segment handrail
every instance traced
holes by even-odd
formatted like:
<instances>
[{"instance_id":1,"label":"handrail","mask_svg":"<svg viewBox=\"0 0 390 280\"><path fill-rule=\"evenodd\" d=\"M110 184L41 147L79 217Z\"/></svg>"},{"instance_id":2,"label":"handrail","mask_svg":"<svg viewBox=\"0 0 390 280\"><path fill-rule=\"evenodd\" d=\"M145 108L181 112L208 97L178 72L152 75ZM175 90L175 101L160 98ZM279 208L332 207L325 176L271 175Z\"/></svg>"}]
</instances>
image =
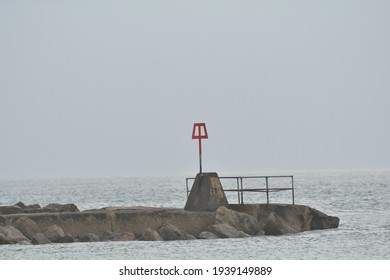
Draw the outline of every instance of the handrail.
<instances>
[{"instance_id":1,"label":"handrail","mask_svg":"<svg viewBox=\"0 0 390 280\"><path fill-rule=\"evenodd\" d=\"M291 190L292 194L292 202L293 206L295 203L294 184L294 180L293 175L273 175L271 176L227 176L219 177L219 179L226 180L236 180L236 189L224 189L224 191L233 192L237 192L238 198L238 204L244 204L244 192L266 192L267 202L268 205L270 200L269 197L269 192L275 192ZM291 187L281 187L275 188L276 187L269 188L269 180L278 178L291 178ZM257 187L244 188L244 179L265 179L265 188L255 188ZM188 198L190 192L189 187L189 181L196 179L192 177L188 177L190 178L186 178L186 182L187 198Z\"/></svg>"}]
</instances>

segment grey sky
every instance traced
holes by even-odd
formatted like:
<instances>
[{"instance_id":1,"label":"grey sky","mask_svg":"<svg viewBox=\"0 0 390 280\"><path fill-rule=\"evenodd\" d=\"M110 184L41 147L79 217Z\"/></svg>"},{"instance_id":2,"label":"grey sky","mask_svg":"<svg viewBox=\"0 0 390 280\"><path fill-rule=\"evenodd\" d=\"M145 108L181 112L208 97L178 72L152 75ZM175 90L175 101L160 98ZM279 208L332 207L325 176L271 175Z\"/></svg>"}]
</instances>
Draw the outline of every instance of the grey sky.
<instances>
[{"instance_id":1,"label":"grey sky","mask_svg":"<svg viewBox=\"0 0 390 280\"><path fill-rule=\"evenodd\" d=\"M204 141L204 171L245 173L266 170L283 170L331 168L388 168L390 155L390 74L390 1L96 1L0 1L0 178L72 176L109 176L194 174L198 171L197 142L190 139L193 122L206 122L210 139Z\"/></svg>"}]
</instances>

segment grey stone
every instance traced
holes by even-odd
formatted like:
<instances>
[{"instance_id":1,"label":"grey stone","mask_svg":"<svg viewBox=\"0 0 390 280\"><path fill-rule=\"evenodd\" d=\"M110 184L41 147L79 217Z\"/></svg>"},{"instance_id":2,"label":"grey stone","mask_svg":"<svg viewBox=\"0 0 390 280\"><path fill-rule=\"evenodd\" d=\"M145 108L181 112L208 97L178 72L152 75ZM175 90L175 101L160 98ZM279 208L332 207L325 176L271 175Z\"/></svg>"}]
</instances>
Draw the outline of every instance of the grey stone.
<instances>
[{"instance_id":1,"label":"grey stone","mask_svg":"<svg viewBox=\"0 0 390 280\"><path fill-rule=\"evenodd\" d=\"M31 240L32 244L37 245L46 244L50 244L51 242L50 240L46 238L43 234L39 233L36 233L32 238Z\"/></svg>"},{"instance_id":2,"label":"grey stone","mask_svg":"<svg viewBox=\"0 0 390 280\"><path fill-rule=\"evenodd\" d=\"M298 231L290 226L289 225L289 224L280 217L273 212L272 211L269 215L264 227L264 231L266 235L279 235L293 233L297 233Z\"/></svg>"},{"instance_id":3,"label":"grey stone","mask_svg":"<svg viewBox=\"0 0 390 280\"><path fill-rule=\"evenodd\" d=\"M16 243L19 245L31 245L33 244L29 241L27 240L23 240Z\"/></svg>"},{"instance_id":4,"label":"grey stone","mask_svg":"<svg viewBox=\"0 0 390 280\"><path fill-rule=\"evenodd\" d=\"M9 225L5 226L0 226L0 235L1 233L4 237L4 243L7 244L14 244L23 241L29 241L26 236L23 235L18 229L13 226Z\"/></svg>"},{"instance_id":5,"label":"grey stone","mask_svg":"<svg viewBox=\"0 0 390 280\"><path fill-rule=\"evenodd\" d=\"M213 233L208 231L204 231L200 233L198 237L200 239L219 239L220 237Z\"/></svg>"},{"instance_id":6,"label":"grey stone","mask_svg":"<svg viewBox=\"0 0 390 280\"><path fill-rule=\"evenodd\" d=\"M311 208L311 212L312 218L310 224L310 230L328 229L333 228L337 228L339 225L340 220L338 217L330 216L329 216L322 212L315 209Z\"/></svg>"},{"instance_id":7,"label":"grey stone","mask_svg":"<svg viewBox=\"0 0 390 280\"><path fill-rule=\"evenodd\" d=\"M64 212L80 212L76 205L74 204L65 204L53 203L48 205L43 208L42 209L43 212L53 213Z\"/></svg>"},{"instance_id":8,"label":"grey stone","mask_svg":"<svg viewBox=\"0 0 390 280\"><path fill-rule=\"evenodd\" d=\"M4 234L0 233L0 245L1 245L5 244L6 240L6 238Z\"/></svg>"},{"instance_id":9,"label":"grey stone","mask_svg":"<svg viewBox=\"0 0 390 280\"><path fill-rule=\"evenodd\" d=\"M236 228L237 230L242 231L250 235L257 235L260 231L260 227L256 218L250 215L232 210L222 206L217 209L216 214L216 219L215 224L228 224Z\"/></svg>"},{"instance_id":10,"label":"grey stone","mask_svg":"<svg viewBox=\"0 0 390 280\"><path fill-rule=\"evenodd\" d=\"M77 239L75 238L70 234L67 234L57 242L62 243L72 243L77 242Z\"/></svg>"},{"instance_id":11,"label":"grey stone","mask_svg":"<svg viewBox=\"0 0 390 280\"><path fill-rule=\"evenodd\" d=\"M16 206L17 206L23 209L27 208L26 207L26 206L23 202L19 202L13 205Z\"/></svg>"},{"instance_id":12,"label":"grey stone","mask_svg":"<svg viewBox=\"0 0 390 280\"><path fill-rule=\"evenodd\" d=\"M115 237L114 233L110 231L105 231L107 232L104 232L100 239L100 241L110 241L114 239Z\"/></svg>"},{"instance_id":13,"label":"grey stone","mask_svg":"<svg viewBox=\"0 0 390 280\"><path fill-rule=\"evenodd\" d=\"M4 215L13 214L17 214L24 213L24 211L21 207L17 206L13 205L15 206L1 206L0 209L0 214Z\"/></svg>"},{"instance_id":14,"label":"grey stone","mask_svg":"<svg viewBox=\"0 0 390 280\"><path fill-rule=\"evenodd\" d=\"M17 229L23 233L26 237L30 239L39 231L36 223L30 219L26 217L20 217L22 218L18 218L13 224Z\"/></svg>"},{"instance_id":15,"label":"grey stone","mask_svg":"<svg viewBox=\"0 0 390 280\"><path fill-rule=\"evenodd\" d=\"M190 235L178 228L173 225L169 224L166 224L158 229L158 231L157 231L164 240L187 240L196 239L194 236Z\"/></svg>"},{"instance_id":16,"label":"grey stone","mask_svg":"<svg viewBox=\"0 0 390 280\"><path fill-rule=\"evenodd\" d=\"M99 239L96 235L92 233L89 233L83 236L78 240L81 242L95 242L99 241Z\"/></svg>"},{"instance_id":17,"label":"grey stone","mask_svg":"<svg viewBox=\"0 0 390 280\"><path fill-rule=\"evenodd\" d=\"M116 235L113 239L113 241L130 241L135 240L135 234L130 232L126 232L122 233L118 235Z\"/></svg>"},{"instance_id":18,"label":"grey stone","mask_svg":"<svg viewBox=\"0 0 390 280\"><path fill-rule=\"evenodd\" d=\"M42 207L38 204L33 204L31 205L27 205L26 208L29 209L39 209Z\"/></svg>"},{"instance_id":19,"label":"grey stone","mask_svg":"<svg viewBox=\"0 0 390 280\"><path fill-rule=\"evenodd\" d=\"M46 228L46 229L43 233L44 236L52 242L59 242L64 236L65 238L65 234L60 226L59 226L55 224Z\"/></svg>"},{"instance_id":20,"label":"grey stone","mask_svg":"<svg viewBox=\"0 0 390 280\"><path fill-rule=\"evenodd\" d=\"M155 231L149 228L147 228L142 234L140 238L140 240L147 241L163 241L163 239L158 232Z\"/></svg>"},{"instance_id":21,"label":"grey stone","mask_svg":"<svg viewBox=\"0 0 390 280\"><path fill-rule=\"evenodd\" d=\"M251 236L242 231L239 231L234 227L228 224L215 224L217 225L212 225L208 227L208 231L209 231L215 234L221 238L242 238Z\"/></svg>"},{"instance_id":22,"label":"grey stone","mask_svg":"<svg viewBox=\"0 0 390 280\"><path fill-rule=\"evenodd\" d=\"M230 208L240 212L244 212L253 216L256 217L260 226L265 232L265 234L272 235L277 235L289 233L300 232L317 229L322 229L337 228L339 223L339 218L326 215L320 211L305 205L277 204L256 204L248 205L236 204L234 205L229 205Z\"/></svg>"},{"instance_id":23,"label":"grey stone","mask_svg":"<svg viewBox=\"0 0 390 280\"><path fill-rule=\"evenodd\" d=\"M34 204L32 205L27 205L25 209L24 208L25 213L42 213L42 209L40 205L38 204Z\"/></svg>"}]
</instances>

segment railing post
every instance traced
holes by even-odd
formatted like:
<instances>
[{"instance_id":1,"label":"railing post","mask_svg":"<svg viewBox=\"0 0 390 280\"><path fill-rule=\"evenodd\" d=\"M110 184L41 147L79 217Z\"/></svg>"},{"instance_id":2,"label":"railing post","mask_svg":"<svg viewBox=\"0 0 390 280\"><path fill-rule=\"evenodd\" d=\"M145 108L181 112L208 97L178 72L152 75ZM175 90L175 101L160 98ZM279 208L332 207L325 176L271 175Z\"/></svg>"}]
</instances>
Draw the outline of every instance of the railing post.
<instances>
[{"instance_id":1,"label":"railing post","mask_svg":"<svg viewBox=\"0 0 390 280\"><path fill-rule=\"evenodd\" d=\"M241 204L244 204L243 197L243 177L240 177L241 189Z\"/></svg>"},{"instance_id":2,"label":"railing post","mask_svg":"<svg viewBox=\"0 0 390 280\"><path fill-rule=\"evenodd\" d=\"M266 181L266 190L267 200L267 204L269 204L269 191L268 180L268 176L265 177Z\"/></svg>"},{"instance_id":3,"label":"railing post","mask_svg":"<svg viewBox=\"0 0 390 280\"><path fill-rule=\"evenodd\" d=\"M239 183L239 179L240 178L236 177L236 182L237 190L238 200L238 204L241 204L240 197L240 190Z\"/></svg>"},{"instance_id":4,"label":"railing post","mask_svg":"<svg viewBox=\"0 0 390 280\"><path fill-rule=\"evenodd\" d=\"M187 200L189 195L188 184L188 180L190 179L186 178L186 188L187 194L186 192L187 196Z\"/></svg>"},{"instance_id":5,"label":"railing post","mask_svg":"<svg viewBox=\"0 0 390 280\"><path fill-rule=\"evenodd\" d=\"M293 176L291 176L292 182L292 204L294 205L295 204L295 200L294 187L294 181Z\"/></svg>"}]
</instances>

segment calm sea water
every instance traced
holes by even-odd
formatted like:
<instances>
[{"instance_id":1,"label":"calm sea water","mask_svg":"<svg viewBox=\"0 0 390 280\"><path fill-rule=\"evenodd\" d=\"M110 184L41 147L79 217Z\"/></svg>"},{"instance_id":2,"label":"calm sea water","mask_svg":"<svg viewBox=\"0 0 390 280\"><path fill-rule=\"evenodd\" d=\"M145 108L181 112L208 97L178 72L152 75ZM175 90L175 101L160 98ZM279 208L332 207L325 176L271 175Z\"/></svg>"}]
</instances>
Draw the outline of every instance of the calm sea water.
<instances>
[{"instance_id":1,"label":"calm sea water","mask_svg":"<svg viewBox=\"0 0 390 280\"><path fill-rule=\"evenodd\" d=\"M339 229L314 231L276 237L263 236L240 239L148 242L137 241L60 244L42 245L0 245L0 259L34 259L38 260L55 259L218 259L324 259L390 259L390 170L340 170L334 171L286 172L294 176L295 190L295 203L307 205L331 215L337 216L341 219ZM76 178L17 180L0 180L0 205L10 205L20 201L26 204L39 204L43 206L53 202L64 203L74 203L82 210L99 208L109 206L147 206L183 208L186 200L185 185L185 177L175 177L109 178ZM271 202L291 202L291 192L280 192L271 195ZM245 202L265 202L264 195L257 194L245 197ZM232 194L228 197L229 202L236 203L237 197ZM255 174L257 175L278 175L287 173ZM219 174L220 176L233 174Z\"/></svg>"}]
</instances>

